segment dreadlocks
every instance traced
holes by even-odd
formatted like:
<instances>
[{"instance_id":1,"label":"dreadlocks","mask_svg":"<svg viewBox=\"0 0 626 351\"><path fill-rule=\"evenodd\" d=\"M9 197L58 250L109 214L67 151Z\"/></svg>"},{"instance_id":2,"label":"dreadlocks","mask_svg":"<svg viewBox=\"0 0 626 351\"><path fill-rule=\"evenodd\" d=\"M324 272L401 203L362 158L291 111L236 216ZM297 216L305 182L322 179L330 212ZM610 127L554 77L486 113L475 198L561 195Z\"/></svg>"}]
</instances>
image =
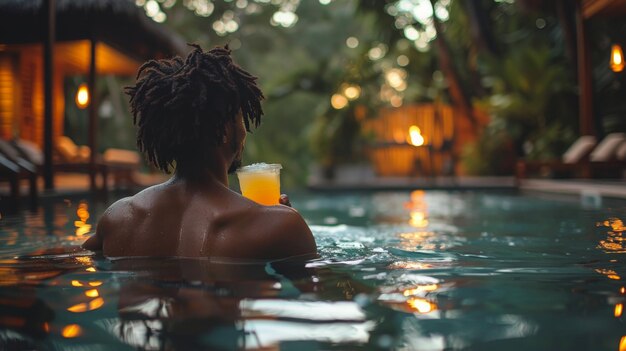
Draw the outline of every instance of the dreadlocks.
<instances>
[{"instance_id":1,"label":"dreadlocks","mask_svg":"<svg viewBox=\"0 0 626 351\"><path fill-rule=\"evenodd\" d=\"M195 48L184 60L180 57L160 60L151 60L142 65L138 70L136 86L126 87L125 92L129 95L134 124L138 127L137 136L137 144L139 148L155 166L167 173L174 162L180 164L180 160L191 161L190 154L203 164L207 161L208 150L221 142L224 136L227 123L235 120L238 113L242 112L246 129L249 133L251 124L258 128L263 112L260 103L264 96L256 84L256 78L233 62L228 47L216 47L207 52L203 51L199 45L189 44Z\"/></svg>"}]
</instances>

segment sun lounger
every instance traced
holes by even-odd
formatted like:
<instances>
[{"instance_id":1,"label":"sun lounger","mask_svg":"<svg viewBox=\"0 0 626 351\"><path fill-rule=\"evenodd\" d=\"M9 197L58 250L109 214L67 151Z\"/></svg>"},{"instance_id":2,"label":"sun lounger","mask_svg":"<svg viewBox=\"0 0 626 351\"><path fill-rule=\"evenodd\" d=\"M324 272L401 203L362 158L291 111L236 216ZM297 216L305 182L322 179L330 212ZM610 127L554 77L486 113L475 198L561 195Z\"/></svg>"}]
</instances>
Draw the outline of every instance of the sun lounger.
<instances>
[{"instance_id":1,"label":"sun lounger","mask_svg":"<svg viewBox=\"0 0 626 351\"><path fill-rule=\"evenodd\" d=\"M0 152L1 162L0 179L8 180L10 184L10 199L14 207L17 208L20 197L20 189L19 182L23 179L27 179L29 183L29 195L31 208L36 208L38 199L37 178L37 167L27 159L23 157L15 147L7 141L0 139Z\"/></svg>"},{"instance_id":2,"label":"sun lounger","mask_svg":"<svg viewBox=\"0 0 626 351\"><path fill-rule=\"evenodd\" d=\"M113 176L116 188L119 184L132 185L136 185L134 178L134 174L139 168L141 161L139 154L134 151L114 148L106 149L102 155L96 154L96 171L102 175L103 189L106 190L108 176L109 174ZM68 136L62 136L58 138L55 149L57 153L59 166L67 169L72 167L77 168L86 168L88 173L91 151L88 146L78 146Z\"/></svg>"},{"instance_id":3,"label":"sun lounger","mask_svg":"<svg viewBox=\"0 0 626 351\"><path fill-rule=\"evenodd\" d=\"M548 161L530 161L524 160L518 161L516 169L516 175L518 179L525 178L531 173L538 172L542 175L560 173L565 173L583 178L602 177L621 178L623 169L626 165L626 161L622 155L626 152L620 150L626 142L626 135L623 133L614 133L606 136L600 143L596 145L594 136L581 136L564 154L562 160Z\"/></svg>"},{"instance_id":4,"label":"sun lounger","mask_svg":"<svg viewBox=\"0 0 626 351\"><path fill-rule=\"evenodd\" d=\"M107 149L103 155L96 155L95 172L101 175L102 181L102 190L107 191L108 178L109 174L113 175L117 187L122 181L128 184L134 185L134 173L138 170L140 163L140 157L137 152L119 149ZM56 172L81 173L88 173L91 171L90 156L90 149L86 146L77 146L69 137L62 136L57 139L55 146L55 158L53 167ZM43 154L36 144L23 140L14 140L13 142L20 150L27 157L41 169L43 166Z\"/></svg>"}]
</instances>

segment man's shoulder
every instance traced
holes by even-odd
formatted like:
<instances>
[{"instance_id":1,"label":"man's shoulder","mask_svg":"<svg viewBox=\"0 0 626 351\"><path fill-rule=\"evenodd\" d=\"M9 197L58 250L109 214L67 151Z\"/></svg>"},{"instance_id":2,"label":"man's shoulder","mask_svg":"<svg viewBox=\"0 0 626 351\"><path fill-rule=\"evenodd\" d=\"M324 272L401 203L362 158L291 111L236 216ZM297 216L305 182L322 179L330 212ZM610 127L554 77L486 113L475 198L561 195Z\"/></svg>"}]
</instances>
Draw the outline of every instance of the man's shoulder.
<instances>
[{"instance_id":1,"label":"man's shoulder","mask_svg":"<svg viewBox=\"0 0 626 351\"><path fill-rule=\"evenodd\" d=\"M129 196L118 200L108 207L102 215L99 221L101 223L111 223L118 222L128 217L132 213L134 212L134 208L133 197Z\"/></svg>"},{"instance_id":2,"label":"man's shoulder","mask_svg":"<svg viewBox=\"0 0 626 351\"><path fill-rule=\"evenodd\" d=\"M126 219L143 211L149 211L147 204L152 203L151 199L153 199L155 194L159 192L158 186L153 186L148 188L147 188L132 196L125 197L118 200L108 207L102 215L101 220L117 220Z\"/></svg>"},{"instance_id":3,"label":"man's shoulder","mask_svg":"<svg viewBox=\"0 0 626 351\"><path fill-rule=\"evenodd\" d=\"M295 210L289 207L280 205L281 206L260 206L256 208L250 213L251 219L248 223L251 242L254 242L260 250L266 254L267 258L285 258L291 256L303 255L316 253L316 247L314 239L310 229L300 214Z\"/></svg>"}]
</instances>

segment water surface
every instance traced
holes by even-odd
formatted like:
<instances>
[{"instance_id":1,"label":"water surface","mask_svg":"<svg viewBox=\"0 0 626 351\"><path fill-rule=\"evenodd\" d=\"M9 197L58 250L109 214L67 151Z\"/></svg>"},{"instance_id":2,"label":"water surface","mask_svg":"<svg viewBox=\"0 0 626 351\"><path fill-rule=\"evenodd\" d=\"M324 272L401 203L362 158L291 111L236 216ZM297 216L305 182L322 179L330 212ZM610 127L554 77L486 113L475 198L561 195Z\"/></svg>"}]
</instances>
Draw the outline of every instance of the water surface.
<instances>
[{"instance_id":1,"label":"water surface","mask_svg":"<svg viewBox=\"0 0 626 351\"><path fill-rule=\"evenodd\" d=\"M618 201L581 201L520 196L516 194L432 192L414 192L291 195L292 201L312 228L322 257L313 261L254 264L175 259L128 259L112 261L75 248L90 234L107 203L75 198L49 202L35 212L2 217L0 221L0 349L17 350L207 350L265 349L298 350L626 350L626 325L622 312L626 297L624 289L626 244L624 240L626 203Z\"/></svg>"}]
</instances>

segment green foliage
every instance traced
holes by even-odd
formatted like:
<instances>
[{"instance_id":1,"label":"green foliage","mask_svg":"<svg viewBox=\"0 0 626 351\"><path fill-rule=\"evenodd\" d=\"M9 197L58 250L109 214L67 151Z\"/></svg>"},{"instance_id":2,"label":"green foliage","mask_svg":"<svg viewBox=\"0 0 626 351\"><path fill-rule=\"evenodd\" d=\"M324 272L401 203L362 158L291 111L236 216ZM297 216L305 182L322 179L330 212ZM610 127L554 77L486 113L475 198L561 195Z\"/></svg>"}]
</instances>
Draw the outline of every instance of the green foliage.
<instances>
[{"instance_id":1,"label":"green foliage","mask_svg":"<svg viewBox=\"0 0 626 351\"><path fill-rule=\"evenodd\" d=\"M497 130L508 135L514 151L512 155L502 155L502 157L523 157L531 159L554 159L559 157L575 138L575 127L578 121L574 75L574 70L565 57L563 45L554 42L563 39L552 33L561 31L554 25L544 29L544 33L532 30L534 18L510 12L512 5L505 5L497 10L496 23L497 36L502 52L500 56L484 54L480 56L478 68L482 78L482 84L488 93L484 97L475 99L476 105L490 113L491 121L487 130ZM481 138L491 133L486 131ZM488 142L481 140L477 144Z\"/></svg>"},{"instance_id":2,"label":"green foliage","mask_svg":"<svg viewBox=\"0 0 626 351\"><path fill-rule=\"evenodd\" d=\"M576 138L574 133L571 127L565 126L558 123L554 123L544 129L538 131L533 135L530 136L528 144L526 158L533 160L556 160L561 158L563 154Z\"/></svg>"},{"instance_id":3,"label":"green foliage","mask_svg":"<svg viewBox=\"0 0 626 351\"><path fill-rule=\"evenodd\" d=\"M328 109L324 115L317 117L311 129L310 146L313 151L316 158L321 164L325 168L333 167L339 163L354 160L357 137L360 131L359 123L354 118L354 114L352 109L346 110L348 111Z\"/></svg>"},{"instance_id":4,"label":"green foliage","mask_svg":"<svg viewBox=\"0 0 626 351\"><path fill-rule=\"evenodd\" d=\"M513 173L514 162L515 158L510 137L505 131L498 128L485 128L476 141L471 143L464 148L461 157L463 166L468 174L473 175L507 175Z\"/></svg>"}]
</instances>

